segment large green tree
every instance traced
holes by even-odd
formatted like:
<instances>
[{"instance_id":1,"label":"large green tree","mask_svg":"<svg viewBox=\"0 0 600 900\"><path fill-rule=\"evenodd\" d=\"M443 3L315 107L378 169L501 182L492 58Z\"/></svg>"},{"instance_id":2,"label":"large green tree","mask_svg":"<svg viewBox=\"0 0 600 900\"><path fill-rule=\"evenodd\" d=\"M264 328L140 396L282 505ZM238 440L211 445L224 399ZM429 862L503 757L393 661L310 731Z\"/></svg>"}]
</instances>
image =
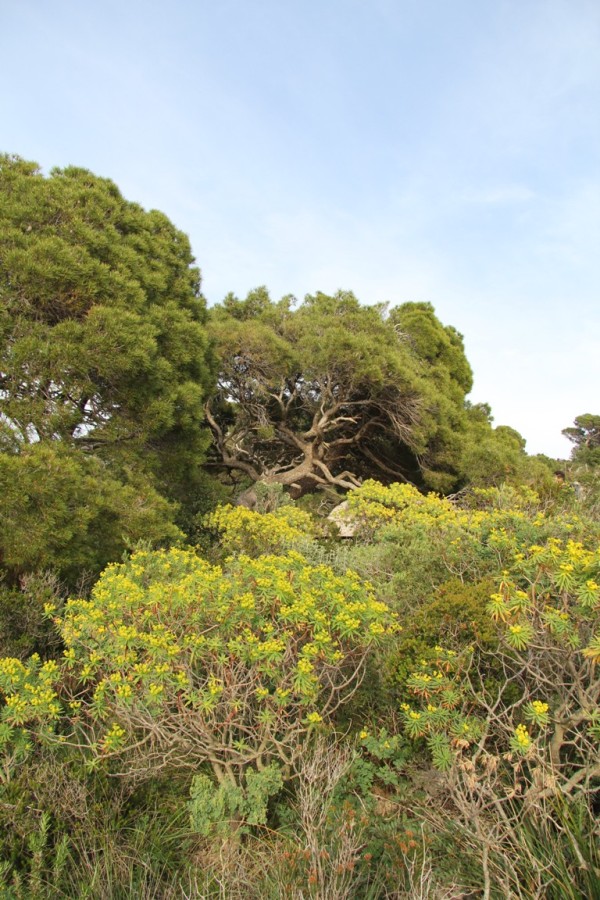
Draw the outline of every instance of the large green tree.
<instances>
[{"instance_id":1,"label":"large green tree","mask_svg":"<svg viewBox=\"0 0 600 900\"><path fill-rule=\"evenodd\" d=\"M251 292L244 302L231 295L213 311L210 326L220 360L219 391L206 410L222 466L245 473L251 480L287 484L299 493L329 485L349 489L357 486L363 477L410 480L444 490L453 488L459 475L460 435L466 426L463 400L471 385L471 371L465 357L461 337L454 329L443 327L429 304L406 304L390 311L384 305L362 306L351 293L309 295L297 308L291 297L274 304L264 288Z\"/></svg>"},{"instance_id":2,"label":"large green tree","mask_svg":"<svg viewBox=\"0 0 600 900\"><path fill-rule=\"evenodd\" d=\"M70 506L87 504L75 541L94 543L93 554L79 548L73 559L97 557L100 564L115 552L115 545L144 536L144 511L153 506L151 534L171 535L174 508L163 500L180 500L199 478L208 439L202 409L212 381L209 347L205 327L206 309L188 239L164 215L125 200L114 183L80 168L55 169L46 178L35 164L6 154L0 159L0 475L23 474L23 495L13 490L5 500L5 515L17 530L37 512L38 522L68 522ZM26 474L37 470L58 490L46 491ZM40 547L37 558L51 564L52 556ZM0 548L6 560L15 557L7 545Z\"/></svg>"}]
</instances>

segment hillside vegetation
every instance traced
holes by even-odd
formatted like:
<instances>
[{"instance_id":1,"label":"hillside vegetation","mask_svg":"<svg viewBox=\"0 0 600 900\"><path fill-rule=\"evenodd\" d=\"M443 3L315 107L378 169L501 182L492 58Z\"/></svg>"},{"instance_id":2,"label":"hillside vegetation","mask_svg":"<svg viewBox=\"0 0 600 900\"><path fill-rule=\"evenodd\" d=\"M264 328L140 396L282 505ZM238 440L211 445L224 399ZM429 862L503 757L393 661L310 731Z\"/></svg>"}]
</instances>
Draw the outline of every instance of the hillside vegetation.
<instances>
[{"instance_id":1,"label":"hillside vegetation","mask_svg":"<svg viewBox=\"0 0 600 900\"><path fill-rule=\"evenodd\" d=\"M161 214L125 201L114 184L75 167L43 175L33 163L0 157L0 570L0 894L8 898L385 898L574 898L600 896L600 854L597 815L600 792L600 416L581 414L565 432L575 445L569 463L528 456L522 436L507 426L494 427L490 407L468 403L472 377L461 336L424 303L364 307L349 291L273 301L263 287L207 310L188 240ZM342 512L352 538L341 538L329 512L346 500Z\"/></svg>"}]
</instances>

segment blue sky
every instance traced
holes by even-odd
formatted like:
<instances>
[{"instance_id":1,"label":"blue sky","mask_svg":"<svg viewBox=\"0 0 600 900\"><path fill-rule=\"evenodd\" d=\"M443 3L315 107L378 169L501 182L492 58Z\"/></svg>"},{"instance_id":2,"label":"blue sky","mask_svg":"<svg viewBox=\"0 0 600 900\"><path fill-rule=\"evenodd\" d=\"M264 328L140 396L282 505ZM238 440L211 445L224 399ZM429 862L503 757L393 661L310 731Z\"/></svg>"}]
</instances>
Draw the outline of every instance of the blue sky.
<instances>
[{"instance_id":1,"label":"blue sky","mask_svg":"<svg viewBox=\"0 0 600 900\"><path fill-rule=\"evenodd\" d=\"M210 303L266 283L274 297L350 288L363 302L431 301L442 321L461 330L476 380L472 400L490 402L496 423L512 425L526 437L528 452L567 457L571 445L559 434L578 414L600 410L600 0L224 0L0 0L1 149L38 161L45 170L74 163L115 180L127 198L164 211L189 236L203 275L203 289Z\"/></svg>"}]
</instances>

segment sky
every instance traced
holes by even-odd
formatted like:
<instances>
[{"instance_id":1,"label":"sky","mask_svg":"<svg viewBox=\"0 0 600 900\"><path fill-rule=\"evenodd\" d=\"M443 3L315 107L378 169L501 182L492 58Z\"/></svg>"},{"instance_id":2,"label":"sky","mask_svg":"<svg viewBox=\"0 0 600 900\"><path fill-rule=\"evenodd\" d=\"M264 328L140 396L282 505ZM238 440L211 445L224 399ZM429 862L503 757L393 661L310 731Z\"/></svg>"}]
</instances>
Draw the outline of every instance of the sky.
<instances>
[{"instance_id":1,"label":"sky","mask_svg":"<svg viewBox=\"0 0 600 900\"><path fill-rule=\"evenodd\" d=\"M363 303L421 301L432 302L441 321L460 330L475 375L471 401L490 403L495 425L510 425L524 435L528 452L568 458L570 445L560 432L580 413L600 413L600 0L165 0L0 0L0 150L37 161L44 170L74 164L115 180L126 198L162 211L188 235L203 276L203 291L210 304L265 284L273 297L351 289Z\"/></svg>"}]
</instances>

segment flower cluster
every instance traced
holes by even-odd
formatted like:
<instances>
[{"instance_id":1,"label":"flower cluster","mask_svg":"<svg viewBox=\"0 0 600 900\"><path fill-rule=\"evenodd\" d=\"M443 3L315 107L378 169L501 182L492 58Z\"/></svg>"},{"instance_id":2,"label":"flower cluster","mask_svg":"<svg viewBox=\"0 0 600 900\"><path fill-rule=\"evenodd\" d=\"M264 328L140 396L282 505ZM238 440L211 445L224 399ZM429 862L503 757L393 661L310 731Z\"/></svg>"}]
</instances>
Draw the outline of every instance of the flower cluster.
<instances>
[{"instance_id":1,"label":"flower cluster","mask_svg":"<svg viewBox=\"0 0 600 900\"><path fill-rule=\"evenodd\" d=\"M600 635L598 631L600 615L600 549L591 549L578 540L550 538L543 544L532 544L515 551L513 566L503 573L498 590L491 595L488 610L495 621L504 625L506 641L514 650L523 651L530 645L539 626L559 644L578 650L584 638L589 641L583 652L587 657L600 659ZM591 640L587 637L591 630L593 635Z\"/></svg>"},{"instance_id":2,"label":"flower cluster","mask_svg":"<svg viewBox=\"0 0 600 900\"><path fill-rule=\"evenodd\" d=\"M219 533L221 545L225 551L230 553L239 552L254 556L266 553L279 553L300 545L313 537L316 531L315 525L310 515L304 511L292 505L283 506L271 513L258 513L244 507L227 504L219 507L205 518L205 526Z\"/></svg>"},{"instance_id":3,"label":"flower cluster","mask_svg":"<svg viewBox=\"0 0 600 900\"><path fill-rule=\"evenodd\" d=\"M46 721L51 722L59 715L61 708L55 688L59 675L58 664L53 660L42 663L38 654L33 654L25 664L18 659L10 658L0 659L0 690L4 696L4 705L1 712L2 720L11 727Z\"/></svg>"},{"instance_id":4,"label":"flower cluster","mask_svg":"<svg viewBox=\"0 0 600 900\"><path fill-rule=\"evenodd\" d=\"M511 748L516 752L520 754L526 754L531 747L532 741L526 726L521 724L516 727L514 734L511 739Z\"/></svg>"}]
</instances>

